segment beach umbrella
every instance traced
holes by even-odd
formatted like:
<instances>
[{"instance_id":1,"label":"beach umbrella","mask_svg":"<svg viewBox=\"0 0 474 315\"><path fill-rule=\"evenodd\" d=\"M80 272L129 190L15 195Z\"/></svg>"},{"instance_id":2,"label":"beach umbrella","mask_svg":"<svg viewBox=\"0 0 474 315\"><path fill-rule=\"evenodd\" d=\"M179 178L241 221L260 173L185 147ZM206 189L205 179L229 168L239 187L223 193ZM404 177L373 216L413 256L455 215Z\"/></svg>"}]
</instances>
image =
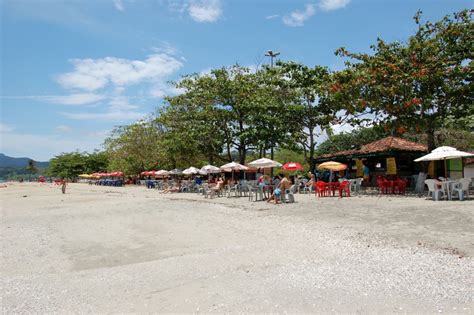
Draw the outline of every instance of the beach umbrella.
<instances>
[{"instance_id":1,"label":"beach umbrella","mask_svg":"<svg viewBox=\"0 0 474 315\"><path fill-rule=\"evenodd\" d=\"M123 176L123 172L119 171L114 171L116 172L112 172L108 174L108 176L115 177L121 177Z\"/></svg>"},{"instance_id":2,"label":"beach umbrella","mask_svg":"<svg viewBox=\"0 0 474 315\"><path fill-rule=\"evenodd\" d=\"M345 164L333 161L329 161L323 163L318 166L319 169L327 169L333 171L341 171L347 169L347 165Z\"/></svg>"},{"instance_id":3,"label":"beach umbrella","mask_svg":"<svg viewBox=\"0 0 474 315\"><path fill-rule=\"evenodd\" d=\"M218 167L211 165L206 165L201 168L201 171L205 173L205 174L220 173L221 171Z\"/></svg>"},{"instance_id":4,"label":"beach umbrella","mask_svg":"<svg viewBox=\"0 0 474 315\"><path fill-rule=\"evenodd\" d=\"M247 164L250 167L259 169L260 168L266 168L281 167L282 165L282 164L276 161L266 158L260 158L262 159L258 159Z\"/></svg>"},{"instance_id":5,"label":"beach umbrella","mask_svg":"<svg viewBox=\"0 0 474 315\"><path fill-rule=\"evenodd\" d=\"M455 148L447 146L442 146L435 149L430 153L419 158L414 160L415 162L439 160L454 159L474 156L474 154L466 152L460 151Z\"/></svg>"},{"instance_id":6,"label":"beach umbrella","mask_svg":"<svg viewBox=\"0 0 474 315\"><path fill-rule=\"evenodd\" d=\"M447 177L447 173L446 160L451 159L455 159L474 156L474 154L462 151L460 151L453 147L447 146L442 146L435 149L430 153L414 160L416 162L429 161L442 160L444 161L445 177Z\"/></svg>"},{"instance_id":7,"label":"beach umbrella","mask_svg":"<svg viewBox=\"0 0 474 315\"><path fill-rule=\"evenodd\" d=\"M185 169L182 173L185 175L190 175L199 174L200 170L194 167L189 167L191 168Z\"/></svg>"},{"instance_id":8,"label":"beach umbrella","mask_svg":"<svg viewBox=\"0 0 474 315\"><path fill-rule=\"evenodd\" d=\"M225 172L232 172L232 181L234 178L234 171L244 171L248 169L249 168L245 166L236 162L232 162L221 166L220 169L221 170Z\"/></svg>"},{"instance_id":9,"label":"beach umbrella","mask_svg":"<svg viewBox=\"0 0 474 315\"><path fill-rule=\"evenodd\" d=\"M171 174L174 175L178 175L182 174L182 171L176 168L168 172Z\"/></svg>"},{"instance_id":10,"label":"beach umbrella","mask_svg":"<svg viewBox=\"0 0 474 315\"><path fill-rule=\"evenodd\" d=\"M208 180L210 180L210 174L220 173L222 171L217 167L209 164L204 166L203 166L200 171L200 174L203 175L208 175Z\"/></svg>"},{"instance_id":11,"label":"beach umbrella","mask_svg":"<svg viewBox=\"0 0 474 315\"><path fill-rule=\"evenodd\" d=\"M167 176L171 173L168 171L164 170L160 170L156 172L155 175L162 176Z\"/></svg>"},{"instance_id":12,"label":"beach umbrella","mask_svg":"<svg viewBox=\"0 0 474 315\"><path fill-rule=\"evenodd\" d=\"M285 163L282 167L282 170L287 171L293 171L304 170L304 168L301 164L294 162L287 162L289 163Z\"/></svg>"},{"instance_id":13,"label":"beach umbrella","mask_svg":"<svg viewBox=\"0 0 474 315\"><path fill-rule=\"evenodd\" d=\"M238 171L242 170L246 170L249 168L245 166L236 162L232 162L221 166L220 169L221 170L226 171L226 172L238 170Z\"/></svg>"}]
</instances>

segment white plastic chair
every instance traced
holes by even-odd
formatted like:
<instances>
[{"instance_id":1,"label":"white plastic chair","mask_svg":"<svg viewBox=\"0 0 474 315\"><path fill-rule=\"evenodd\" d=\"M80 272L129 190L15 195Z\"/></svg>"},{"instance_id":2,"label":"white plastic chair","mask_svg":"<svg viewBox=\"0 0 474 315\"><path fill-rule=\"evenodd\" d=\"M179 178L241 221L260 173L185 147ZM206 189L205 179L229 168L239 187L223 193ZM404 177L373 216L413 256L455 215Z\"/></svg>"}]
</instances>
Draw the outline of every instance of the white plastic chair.
<instances>
[{"instance_id":1,"label":"white plastic chair","mask_svg":"<svg viewBox=\"0 0 474 315\"><path fill-rule=\"evenodd\" d=\"M453 184L452 195L453 197L456 193L457 194L459 198L459 200L463 201L466 196L468 200L469 198L470 200L469 193L469 187L471 182L471 178L461 178L458 183Z\"/></svg>"},{"instance_id":2,"label":"white plastic chair","mask_svg":"<svg viewBox=\"0 0 474 315\"><path fill-rule=\"evenodd\" d=\"M249 186L248 197L249 197L249 201L262 201L264 198L264 193L262 188L258 186Z\"/></svg>"},{"instance_id":3,"label":"white plastic chair","mask_svg":"<svg viewBox=\"0 0 474 315\"><path fill-rule=\"evenodd\" d=\"M429 198L431 194L431 198L436 201L440 200L441 196L442 194L444 198L446 195L446 193L443 188L438 188L436 184L435 180L431 179L426 179L424 183L428 186L428 196Z\"/></svg>"},{"instance_id":4,"label":"white plastic chair","mask_svg":"<svg viewBox=\"0 0 474 315\"><path fill-rule=\"evenodd\" d=\"M350 187L352 192L356 193L360 192L361 185L363 181L363 178L357 178L352 181L351 180L351 185Z\"/></svg>"},{"instance_id":5,"label":"white plastic chair","mask_svg":"<svg viewBox=\"0 0 474 315\"><path fill-rule=\"evenodd\" d=\"M285 199L283 201L287 203L294 203L295 201L294 197L294 193L296 189L296 187L297 186L293 185L288 189L286 190L284 195L281 196Z\"/></svg>"}]
</instances>

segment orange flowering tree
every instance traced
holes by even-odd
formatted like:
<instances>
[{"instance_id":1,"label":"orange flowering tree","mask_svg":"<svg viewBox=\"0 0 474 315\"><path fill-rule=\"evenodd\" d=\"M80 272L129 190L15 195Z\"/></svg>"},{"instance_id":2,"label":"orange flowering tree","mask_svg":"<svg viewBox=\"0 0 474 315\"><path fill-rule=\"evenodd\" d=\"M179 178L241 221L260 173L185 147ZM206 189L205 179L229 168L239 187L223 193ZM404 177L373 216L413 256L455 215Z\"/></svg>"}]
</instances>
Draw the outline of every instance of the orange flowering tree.
<instances>
[{"instance_id":1,"label":"orange flowering tree","mask_svg":"<svg viewBox=\"0 0 474 315\"><path fill-rule=\"evenodd\" d=\"M349 58L346 69L336 74L336 79L331 88L332 96L346 105L346 111L352 115L354 123L368 122L381 125L396 134L402 134L406 132L425 133L427 137L427 144L430 149L435 147L434 132L440 128L453 126L466 129L474 127L474 90L472 85L473 69L474 64L472 59L474 38L474 26L472 22L472 11L465 10L443 19L436 23L421 23L421 11L413 17L418 27L416 34L410 37L407 42L396 42L388 43L379 38L373 47L374 54L352 53L343 48L337 49L336 54Z\"/></svg>"}]
</instances>

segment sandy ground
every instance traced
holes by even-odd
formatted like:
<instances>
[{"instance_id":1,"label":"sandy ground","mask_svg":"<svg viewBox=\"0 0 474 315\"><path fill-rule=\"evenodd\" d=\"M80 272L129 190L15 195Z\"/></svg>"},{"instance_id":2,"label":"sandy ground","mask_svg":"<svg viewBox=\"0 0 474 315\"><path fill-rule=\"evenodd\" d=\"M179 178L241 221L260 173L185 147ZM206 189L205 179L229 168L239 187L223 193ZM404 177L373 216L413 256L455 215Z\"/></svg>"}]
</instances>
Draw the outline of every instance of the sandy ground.
<instances>
[{"instance_id":1,"label":"sandy ground","mask_svg":"<svg viewBox=\"0 0 474 315\"><path fill-rule=\"evenodd\" d=\"M70 184L66 195L61 195L59 187L34 184L13 184L1 189L2 307L4 313L129 312L213 312L402 313L474 313L473 291L474 251L473 225L474 201L435 202L415 197L368 196L345 198L317 198L307 195L296 195L297 203L274 206L261 202L251 202L244 198L218 198L210 200L194 194L161 195L156 191L138 187L115 188Z\"/></svg>"}]
</instances>

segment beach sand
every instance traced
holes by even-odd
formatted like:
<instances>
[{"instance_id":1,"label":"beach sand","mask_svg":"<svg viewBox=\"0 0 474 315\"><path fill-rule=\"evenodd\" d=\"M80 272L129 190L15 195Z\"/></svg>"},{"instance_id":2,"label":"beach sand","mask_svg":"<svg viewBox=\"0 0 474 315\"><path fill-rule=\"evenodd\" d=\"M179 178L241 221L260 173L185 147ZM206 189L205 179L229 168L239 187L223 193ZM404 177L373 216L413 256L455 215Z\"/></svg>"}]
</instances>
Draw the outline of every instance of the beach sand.
<instances>
[{"instance_id":1,"label":"beach sand","mask_svg":"<svg viewBox=\"0 0 474 315\"><path fill-rule=\"evenodd\" d=\"M313 195L295 195L297 203L272 206L264 202L250 202L246 197L205 199L193 193L166 195L140 187L100 187L83 184L70 184L64 196L58 186L14 183L0 189L2 218L1 230L2 254L2 308L4 313L101 312L220 312L403 313L472 313L474 309L473 297L474 251L473 225L474 201L435 202L416 197L384 196L357 196L349 198L317 198Z\"/></svg>"}]
</instances>

